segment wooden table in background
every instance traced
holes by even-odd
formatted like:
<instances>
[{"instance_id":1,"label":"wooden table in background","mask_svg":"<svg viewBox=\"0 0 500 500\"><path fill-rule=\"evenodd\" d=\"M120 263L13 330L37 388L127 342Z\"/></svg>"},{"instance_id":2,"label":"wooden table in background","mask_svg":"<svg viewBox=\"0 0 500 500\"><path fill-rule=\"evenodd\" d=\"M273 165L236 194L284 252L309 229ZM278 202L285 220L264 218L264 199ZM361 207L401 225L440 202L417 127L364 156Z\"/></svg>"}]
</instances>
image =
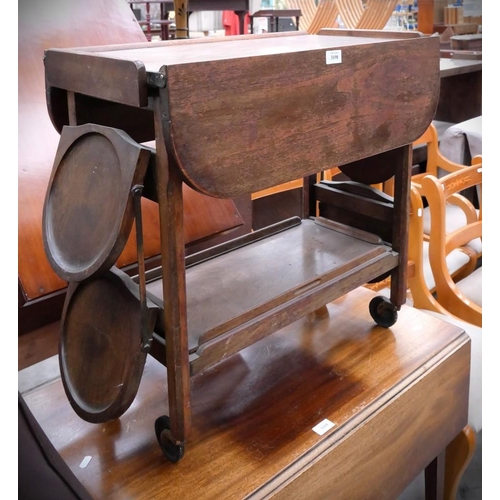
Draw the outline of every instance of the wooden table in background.
<instances>
[{"instance_id":1,"label":"wooden table in background","mask_svg":"<svg viewBox=\"0 0 500 500\"><path fill-rule=\"evenodd\" d=\"M189 0L188 5L188 13L204 11L233 11L238 16L239 22L239 33L242 34L246 33L245 26L245 18L249 11L249 0ZM173 0L161 0L167 10L172 11L174 10L174 5Z\"/></svg>"},{"instance_id":2,"label":"wooden table in background","mask_svg":"<svg viewBox=\"0 0 500 500\"><path fill-rule=\"evenodd\" d=\"M434 119L441 121L453 123L458 123L482 115L482 60L475 60L448 58L440 58L440 74L441 78L440 87L440 96L437 110Z\"/></svg>"},{"instance_id":3,"label":"wooden table in background","mask_svg":"<svg viewBox=\"0 0 500 500\"><path fill-rule=\"evenodd\" d=\"M279 18L290 18L295 17L295 22L296 30L299 31L299 25L301 13L301 9L267 9L265 10L260 10L256 12L250 16L250 31L252 35L254 32L254 18L259 18L263 17L269 19L270 28L270 32L279 32Z\"/></svg>"},{"instance_id":4,"label":"wooden table in background","mask_svg":"<svg viewBox=\"0 0 500 500\"><path fill-rule=\"evenodd\" d=\"M177 464L169 463L161 453L153 431L155 418L167 412L166 378L165 367L149 356L136 400L120 420L103 424L90 424L80 419L69 406L60 380L25 395L26 402L48 436L69 466L95 499L213 499L270 498L291 500L328 498L352 500L372 498L378 500L396 498L415 477L438 456L467 423L470 352L470 339L462 330L404 305L397 323L390 330L375 326L368 312L368 302L375 294L365 288L358 288L331 304L314 318L305 318L253 345L192 379L193 430L186 445L186 456ZM321 436L311 429L327 418L334 426ZM85 456L93 457L86 468L79 467ZM437 493L427 498L440 498Z\"/></svg>"}]
</instances>

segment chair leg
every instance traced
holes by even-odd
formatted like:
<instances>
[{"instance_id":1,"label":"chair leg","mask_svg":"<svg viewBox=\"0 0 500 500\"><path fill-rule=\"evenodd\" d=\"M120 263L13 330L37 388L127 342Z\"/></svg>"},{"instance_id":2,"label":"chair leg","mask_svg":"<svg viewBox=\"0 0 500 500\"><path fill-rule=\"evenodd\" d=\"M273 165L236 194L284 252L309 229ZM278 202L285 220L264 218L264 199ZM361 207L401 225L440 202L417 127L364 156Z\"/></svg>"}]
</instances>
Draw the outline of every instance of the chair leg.
<instances>
[{"instance_id":1,"label":"chair leg","mask_svg":"<svg viewBox=\"0 0 500 500\"><path fill-rule=\"evenodd\" d=\"M446 448L444 488L444 500L455 500L457 497L458 488L463 475L473 456L476 446L476 434L468 424L454 439Z\"/></svg>"}]
</instances>

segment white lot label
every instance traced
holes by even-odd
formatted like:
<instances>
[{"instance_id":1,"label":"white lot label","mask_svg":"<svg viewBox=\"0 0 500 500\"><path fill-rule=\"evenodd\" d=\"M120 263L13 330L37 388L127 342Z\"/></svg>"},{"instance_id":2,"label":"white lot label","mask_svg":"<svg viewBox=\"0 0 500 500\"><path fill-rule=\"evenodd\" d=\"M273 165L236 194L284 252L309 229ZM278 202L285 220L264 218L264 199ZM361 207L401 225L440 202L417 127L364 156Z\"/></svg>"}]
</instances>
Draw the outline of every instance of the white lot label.
<instances>
[{"instance_id":1,"label":"white lot label","mask_svg":"<svg viewBox=\"0 0 500 500\"><path fill-rule=\"evenodd\" d=\"M342 63L342 51L340 50L332 50L330 51L326 51L326 64L337 64Z\"/></svg>"},{"instance_id":2,"label":"white lot label","mask_svg":"<svg viewBox=\"0 0 500 500\"><path fill-rule=\"evenodd\" d=\"M325 419L314 427L313 428L312 430L316 433L321 436L322 435L335 426L335 424L327 419Z\"/></svg>"},{"instance_id":3,"label":"white lot label","mask_svg":"<svg viewBox=\"0 0 500 500\"><path fill-rule=\"evenodd\" d=\"M81 463L79 467L82 468L82 469L87 467L92 458L91 456L85 456Z\"/></svg>"}]
</instances>

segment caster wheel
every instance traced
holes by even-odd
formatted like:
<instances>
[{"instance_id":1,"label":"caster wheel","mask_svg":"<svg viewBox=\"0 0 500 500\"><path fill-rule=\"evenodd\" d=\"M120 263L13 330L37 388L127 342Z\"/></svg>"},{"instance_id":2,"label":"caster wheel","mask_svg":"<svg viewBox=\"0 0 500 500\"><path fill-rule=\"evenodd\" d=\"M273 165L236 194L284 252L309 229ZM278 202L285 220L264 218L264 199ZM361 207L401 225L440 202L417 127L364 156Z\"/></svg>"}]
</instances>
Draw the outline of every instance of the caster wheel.
<instances>
[{"instance_id":1,"label":"caster wheel","mask_svg":"<svg viewBox=\"0 0 500 500\"><path fill-rule=\"evenodd\" d=\"M376 323L380 326L387 328L395 324L397 320L398 316L396 307L390 300L383 296L377 296L372 299L369 304L369 310L370 314Z\"/></svg>"},{"instance_id":2,"label":"caster wheel","mask_svg":"<svg viewBox=\"0 0 500 500\"><path fill-rule=\"evenodd\" d=\"M184 445L175 445L168 437L168 433L164 431L170 430L170 422L169 417L164 415L158 418L155 422L155 434L161 449L165 457L169 460L174 463L178 462L184 455Z\"/></svg>"}]
</instances>

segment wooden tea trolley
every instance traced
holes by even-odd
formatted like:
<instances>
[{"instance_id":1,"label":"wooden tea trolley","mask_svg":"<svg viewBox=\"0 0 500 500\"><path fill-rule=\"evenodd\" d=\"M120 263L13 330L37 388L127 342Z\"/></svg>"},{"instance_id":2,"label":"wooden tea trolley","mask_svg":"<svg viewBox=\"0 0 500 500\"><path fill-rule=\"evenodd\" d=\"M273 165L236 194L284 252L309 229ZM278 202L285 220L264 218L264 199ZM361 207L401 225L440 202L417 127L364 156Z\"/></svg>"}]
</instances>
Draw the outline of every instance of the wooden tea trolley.
<instances>
[{"instance_id":1,"label":"wooden tea trolley","mask_svg":"<svg viewBox=\"0 0 500 500\"><path fill-rule=\"evenodd\" d=\"M70 283L63 314L59 357L64 388L74 410L86 421L100 422L121 417L135 398L148 352L167 367L168 414L156 419L155 431L163 453L174 462L182 458L190 424L190 377L360 286L391 276L391 300L376 296L368 306L375 322L384 327L392 326L405 299L411 143L423 133L434 116L439 92L439 37L410 33L331 29L314 36L299 32L69 49L52 49L45 52L46 85L49 113L61 136L44 206L43 231L46 253L56 273ZM185 258L182 183L209 196L232 199L299 178L304 178L304 214ZM162 268L145 271L142 239L141 196L159 203ZM135 222L140 274L133 279L114 266ZM337 165L351 180L344 182L317 182L317 174ZM370 186L395 176L395 198L389 198Z\"/></svg>"}]
</instances>

